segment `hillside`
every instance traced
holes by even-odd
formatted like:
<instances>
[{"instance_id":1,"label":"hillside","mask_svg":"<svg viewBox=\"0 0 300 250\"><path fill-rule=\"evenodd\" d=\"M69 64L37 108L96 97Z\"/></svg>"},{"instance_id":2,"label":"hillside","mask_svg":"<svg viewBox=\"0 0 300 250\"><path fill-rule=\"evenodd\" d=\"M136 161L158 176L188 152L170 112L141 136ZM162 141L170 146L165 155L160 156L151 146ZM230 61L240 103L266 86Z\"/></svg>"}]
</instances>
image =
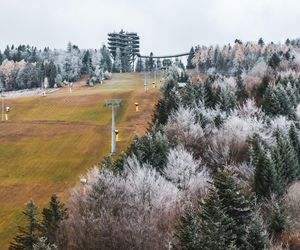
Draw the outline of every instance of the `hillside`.
<instances>
[{"instance_id":1,"label":"hillside","mask_svg":"<svg viewBox=\"0 0 300 250\"><path fill-rule=\"evenodd\" d=\"M40 207L47 203L51 194L56 193L65 200L68 196L68 189L79 183L79 176L86 173L87 169L100 162L102 158L110 152L111 109L103 107L104 98L122 98L124 106L116 112L116 125L120 132L120 141L117 145L118 152L125 150L134 134L140 134L144 132L151 118L153 108L159 96L159 90L150 88L148 93L144 93L143 82L143 75L136 73L127 73L125 74L114 74L112 80L107 81L102 85L97 85L91 88L85 86L84 79L75 83L72 94L66 87L44 97L39 96L29 97L23 97L6 100L6 104L12 108L9 114L9 121L0 123L0 194L0 249L6 249L9 241L16 230L17 225L20 221L21 211L28 200L33 199ZM140 112L135 112L134 102L140 102Z\"/></svg>"}]
</instances>

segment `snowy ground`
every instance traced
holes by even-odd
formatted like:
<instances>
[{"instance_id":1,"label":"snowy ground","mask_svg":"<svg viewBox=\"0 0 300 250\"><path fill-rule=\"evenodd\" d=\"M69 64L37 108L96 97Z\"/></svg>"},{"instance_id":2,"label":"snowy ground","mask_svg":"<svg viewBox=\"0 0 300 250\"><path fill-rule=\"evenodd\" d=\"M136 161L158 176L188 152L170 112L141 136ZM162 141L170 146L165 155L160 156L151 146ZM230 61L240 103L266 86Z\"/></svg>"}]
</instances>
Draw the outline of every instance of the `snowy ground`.
<instances>
[{"instance_id":1,"label":"snowy ground","mask_svg":"<svg viewBox=\"0 0 300 250\"><path fill-rule=\"evenodd\" d=\"M7 98L14 98L18 97L29 96L42 95L43 91L44 90L40 88L36 88L34 89L27 89L12 91L3 92L3 95ZM46 93L50 93L59 90L59 88L50 88L52 89L47 89ZM0 95L1 97L1 92Z\"/></svg>"}]
</instances>

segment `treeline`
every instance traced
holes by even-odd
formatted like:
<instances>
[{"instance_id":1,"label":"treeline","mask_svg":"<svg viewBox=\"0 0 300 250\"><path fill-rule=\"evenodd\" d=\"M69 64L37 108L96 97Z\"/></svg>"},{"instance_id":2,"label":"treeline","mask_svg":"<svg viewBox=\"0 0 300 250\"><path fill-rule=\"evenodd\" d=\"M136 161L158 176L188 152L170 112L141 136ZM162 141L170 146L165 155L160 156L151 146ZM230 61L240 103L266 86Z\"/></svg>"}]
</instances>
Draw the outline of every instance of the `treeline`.
<instances>
[{"instance_id":1,"label":"treeline","mask_svg":"<svg viewBox=\"0 0 300 250\"><path fill-rule=\"evenodd\" d=\"M275 71L287 71L288 69L300 72L300 67L299 40L289 40L288 38L284 44L275 44L273 42L266 44L261 37L257 43L249 42L244 43L240 40L236 39L233 45L229 44L222 47L218 46L197 46L195 49L195 56L192 61L193 64L197 66L198 70L208 73L218 73L229 76L237 74L239 71L248 72L259 63L263 61Z\"/></svg>"},{"instance_id":2,"label":"treeline","mask_svg":"<svg viewBox=\"0 0 300 250\"><path fill-rule=\"evenodd\" d=\"M98 83L107 78L110 78L110 73L112 70L112 61L108 49L104 46L98 50L81 50L75 45L69 43L66 50L59 50L47 48L43 50L39 50L35 47L21 45L17 47L11 46L12 47L7 46L3 53L0 52L0 81L6 90L12 90L28 88L61 86L63 81L73 82L79 79L81 75L85 74L89 75L89 83L93 84ZM49 85L44 87L45 82Z\"/></svg>"}]
</instances>

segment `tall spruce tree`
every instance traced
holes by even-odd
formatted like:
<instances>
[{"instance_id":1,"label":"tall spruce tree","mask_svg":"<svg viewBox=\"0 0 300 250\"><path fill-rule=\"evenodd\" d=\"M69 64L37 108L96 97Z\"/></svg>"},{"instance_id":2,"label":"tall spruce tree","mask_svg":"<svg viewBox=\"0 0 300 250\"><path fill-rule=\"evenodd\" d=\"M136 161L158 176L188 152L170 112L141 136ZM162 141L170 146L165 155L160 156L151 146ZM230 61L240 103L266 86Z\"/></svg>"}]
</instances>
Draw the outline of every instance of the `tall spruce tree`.
<instances>
[{"instance_id":1,"label":"tall spruce tree","mask_svg":"<svg viewBox=\"0 0 300 250\"><path fill-rule=\"evenodd\" d=\"M249 154L250 162L254 168L254 191L258 197L269 197L273 194L280 194L281 192L280 186L278 184L278 179L277 172L274 165L270 155L269 150L263 147L261 138L257 134L251 139L251 143L249 149Z\"/></svg>"},{"instance_id":2,"label":"tall spruce tree","mask_svg":"<svg viewBox=\"0 0 300 250\"><path fill-rule=\"evenodd\" d=\"M292 125L289 130L289 135L290 141L293 147L295 152L297 155L298 163L300 163L300 137L299 130L293 125Z\"/></svg>"},{"instance_id":3,"label":"tall spruce tree","mask_svg":"<svg viewBox=\"0 0 300 250\"><path fill-rule=\"evenodd\" d=\"M53 194L50 199L49 206L48 208L44 208L42 212L43 219L42 224L43 235L47 238L49 243L55 243L56 235L57 231L59 228L60 222L67 218L67 209L65 208L63 203L59 201L57 196L55 195L57 194Z\"/></svg>"},{"instance_id":4,"label":"tall spruce tree","mask_svg":"<svg viewBox=\"0 0 300 250\"><path fill-rule=\"evenodd\" d=\"M230 249L261 250L269 248L269 240L263 222L250 197L244 196L242 188L233 175L229 171L225 170L216 174L213 180L213 184L209 189L208 194L204 200L198 204L202 207L194 212L187 211L181 219L179 230L177 236L179 243L180 249L192 249L217 250ZM199 221L197 226L195 222Z\"/></svg>"},{"instance_id":5,"label":"tall spruce tree","mask_svg":"<svg viewBox=\"0 0 300 250\"><path fill-rule=\"evenodd\" d=\"M235 226L234 220L228 216L224 208L221 200L215 187L211 187L206 198L201 205L201 211L199 216L200 222L199 227L200 241L201 247L197 249L210 250L212 249L217 250L221 250L226 249L230 246L236 246L237 235L232 230Z\"/></svg>"},{"instance_id":6,"label":"tall spruce tree","mask_svg":"<svg viewBox=\"0 0 300 250\"><path fill-rule=\"evenodd\" d=\"M214 186L216 187L217 193L222 203L222 206L225 211L226 215L230 218L232 218L234 222L231 227L232 234L236 236L236 246L242 248L247 246L246 238L247 232L248 224L251 219L252 214L250 201L243 195L242 189L233 176L227 171L223 171L218 173L217 173L214 179Z\"/></svg>"},{"instance_id":7,"label":"tall spruce tree","mask_svg":"<svg viewBox=\"0 0 300 250\"><path fill-rule=\"evenodd\" d=\"M188 204L183 214L180 219L179 223L176 229L176 232L175 237L176 237L178 241L178 245L179 249L184 250L197 250L201 248L200 236L199 227L199 219L198 214L196 210L192 204Z\"/></svg>"},{"instance_id":8,"label":"tall spruce tree","mask_svg":"<svg viewBox=\"0 0 300 250\"><path fill-rule=\"evenodd\" d=\"M38 239L41 234L40 229L41 231L41 227L39 222L37 218L38 210L37 206L35 205L33 201L29 201L31 202L28 202L24 211L23 212L24 217L25 215L26 225L23 227L19 226L18 228L19 230L18 234L14 237L14 241L10 243L9 250L32 250L34 245L34 244L38 242Z\"/></svg>"},{"instance_id":9,"label":"tall spruce tree","mask_svg":"<svg viewBox=\"0 0 300 250\"><path fill-rule=\"evenodd\" d=\"M236 78L237 87L236 94L235 92L238 101L240 102L238 103L243 103L249 96L249 95L247 91L246 86L242 79L241 74L238 74Z\"/></svg>"},{"instance_id":10,"label":"tall spruce tree","mask_svg":"<svg viewBox=\"0 0 300 250\"><path fill-rule=\"evenodd\" d=\"M193 56L194 58L195 50L194 52L194 48L193 46L190 50L190 54L188 56L187 60L187 64L186 68L189 69L194 69L195 67L192 62Z\"/></svg>"},{"instance_id":11,"label":"tall spruce tree","mask_svg":"<svg viewBox=\"0 0 300 250\"><path fill-rule=\"evenodd\" d=\"M285 191L291 183L297 179L299 175L299 165L295 151L289 140L289 138L287 138L279 132L278 131L277 141L276 145L272 148L272 160L276 169L278 178L278 183L283 189Z\"/></svg>"}]
</instances>

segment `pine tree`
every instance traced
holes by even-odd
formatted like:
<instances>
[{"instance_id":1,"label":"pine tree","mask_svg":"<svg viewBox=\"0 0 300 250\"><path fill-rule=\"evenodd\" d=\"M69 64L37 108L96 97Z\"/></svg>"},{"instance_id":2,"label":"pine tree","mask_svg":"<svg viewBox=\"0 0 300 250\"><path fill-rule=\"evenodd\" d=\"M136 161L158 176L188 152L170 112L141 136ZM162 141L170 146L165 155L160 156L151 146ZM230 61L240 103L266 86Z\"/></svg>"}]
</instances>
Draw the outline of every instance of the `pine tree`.
<instances>
[{"instance_id":1,"label":"pine tree","mask_svg":"<svg viewBox=\"0 0 300 250\"><path fill-rule=\"evenodd\" d=\"M273 193L277 194L281 194L282 190L278 184L278 180L277 173L275 167L266 150L259 148L257 153L256 154L256 160L254 165L255 169L254 176L254 190L256 194L260 197L270 197Z\"/></svg>"},{"instance_id":2,"label":"pine tree","mask_svg":"<svg viewBox=\"0 0 300 250\"><path fill-rule=\"evenodd\" d=\"M214 185L216 188L217 193L222 203L222 206L227 216L234 221L229 229L233 232L231 233L236 236L236 243L237 247L243 247L247 246L246 236L247 234L247 228L252 216L251 204L249 200L244 196L241 186L237 183L236 179L227 171L223 171L216 174L214 178Z\"/></svg>"},{"instance_id":3,"label":"pine tree","mask_svg":"<svg viewBox=\"0 0 300 250\"><path fill-rule=\"evenodd\" d=\"M262 38L260 38L258 42L258 46L259 44L262 48L263 47L265 43L264 42Z\"/></svg>"},{"instance_id":4,"label":"pine tree","mask_svg":"<svg viewBox=\"0 0 300 250\"><path fill-rule=\"evenodd\" d=\"M168 117L171 113L172 111L177 110L180 100L178 95L176 91L178 86L176 82L173 80L169 80L171 81L166 82L163 89L162 90L162 97L161 97L156 105L153 117L153 123L162 124L166 124Z\"/></svg>"},{"instance_id":5,"label":"pine tree","mask_svg":"<svg viewBox=\"0 0 300 250\"><path fill-rule=\"evenodd\" d=\"M100 50L101 56L101 58L100 63L101 67L105 73L105 71L111 72L112 70L112 62L109 50L107 48L104 44Z\"/></svg>"},{"instance_id":6,"label":"pine tree","mask_svg":"<svg viewBox=\"0 0 300 250\"><path fill-rule=\"evenodd\" d=\"M275 115L277 114L277 110L278 102L276 98L275 91L274 93L274 88L270 85L268 85L264 94L264 96L262 104L262 108L265 113L269 115Z\"/></svg>"},{"instance_id":7,"label":"pine tree","mask_svg":"<svg viewBox=\"0 0 300 250\"><path fill-rule=\"evenodd\" d=\"M268 230L271 235L276 235L274 236L281 234L285 231L290 228L290 222L288 216L282 203L282 200L277 200L272 197L271 201L270 199L270 204L268 204L267 210L267 214L266 218L268 226Z\"/></svg>"},{"instance_id":8,"label":"pine tree","mask_svg":"<svg viewBox=\"0 0 300 250\"><path fill-rule=\"evenodd\" d=\"M244 83L242 78L240 74L238 74L237 78L236 76L237 89L235 95L236 93L237 98L240 103L244 102L249 96L248 92L247 91L245 83Z\"/></svg>"},{"instance_id":9,"label":"pine tree","mask_svg":"<svg viewBox=\"0 0 300 250\"><path fill-rule=\"evenodd\" d=\"M86 74L91 75L93 71L92 60L91 55L89 50L87 50L84 55L82 61L82 65L81 72L82 74Z\"/></svg>"},{"instance_id":10,"label":"pine tree","mask_svg":"<svg viewBox=\"0 0 300 250\"><path fill-rule=\"evenodd\" d=\"M196 250L201 248L200 245L199 224L199 220L198 215L194 208L192 204L189 204L185 209L184 213L181 217L178 225L176 229L176 232L175 237L176 237L178 241L178 245L179 249L184 250Z\"/></svg>"},{"instance_id":11,"label":"pine tree","mask_svg":"<svg viewBox=\"0 0 300 250\"><path fill-rule=\"evenodd\" d=\"M26 220L26 226L23 227L19 226L19 233L14 238L14 242L10 242L9 250L29 250L33 249L33 245L38 242L38 239L40 235L40 231L41 227L37 219L38 209L36 205L35 205L33 201L29 201L31 202L28 202L24 211L23 212L24 215Z\"/></svg>"},{"instance_id":12,"label":"pine tree","mask_svg":"<svg viewBox=\"0 0 300 250\"><path fill-rule=\"evenodd\" d=\"M220 107L220 109L226 112L229 112L234 109L237 103L236 96L228 89L224 89L218 88L217 91L217 101L218 99L217 103Z\"/></svg>"},{"instance_id":13,"label":"pine tree","mask_svg":"<svg viewBox=\"0 0 300 250\"><path fill-rule=\"evenodd\" d=\"M236 246L237 234L231 230L236 226L234 220L228 216L225 210L217 191L214 187L211 187L206 198L201 205L201 211L199 216L200 220L199 230L201 247L197 249L210 250L212 249L217 250L222 250L227 248L229 245Z\"/></svg>"},{"instance_id":14,"label":"pine tree","mask_svg":"<svg viewBox=\"0 0 300 250\"><path fill-rule=\"evenodd\" d=\"M289 136L290 140L295 152L297 155L298 163L300 163L300 135L298 129L293 125L292 125L289 130Z\"/></svg>"},{"instance_id":15,"label":"pine tree","mask_svg":"<svg viewBox=\"0 0 300 250\"><path fill-rule=\"evenodd\" d=\"M261 216L257 210L253 212L250 225L248 229L247 242L249 243L247 247L248 250L266 250L270 248L270 242L268 234L265 227L264 222Z\"/></svg>"},{"instance_id":16,"label":"pine tree","mask_svg":"<svg viewBox=\"0 0 300 250\"><path fill-rule=\"evenodd\" d=\"M194 69L195 67L192 62L193 56L194 58L194 54L195 52L193 46L190 50L190 54L188 56L187 60L187 64L186 68L189 69Z\"/></svg>"},{"instance_id":17,"label":"pine tree","mask_svg":"<svg viewBox=\"0 0 300 250\"><path fill-rule=\"evenodd\" d=\"M276 145L272 148L272 159L274 163L275 168L277 172L278 180L278 185L285 191L291 183L297 179L299 175L299 165L295 151L289 140L279 133L277 137L277 141Z\"/></svg>"},{"instance_id":18,"label":"pine tree","mask_svg":"<svg viewBox=\"0 0 300 250\"><path fill-rule=\"evenodd\" d=\"M57 230L59 229L59 225L61 221L67 218L67 209L65 208L63 203L59 201L57 196L54 193L51 197L48 208L44 208L42 212L43 219L42 223L43 229L43 235L48 239L49 243L54 243L55 241Z\"/></svg>"},{"instance_id":19,"label":"pine tree","mask_svg":"<svg viewBox=\"0 0 300 250\"><path fill-rule=\"evenodd\" d=\"M205 105L210 108L215 108L215 107L217 104L218 100L218 96L216 92L213 87L213 83L216 77L210 76L206 81L204 84L205 94Z\"/></svg>"},{"instance_id":20,"label":"pine tree","mask_svg":"<svg viewBox=\"0 0 300 250\"><path fill-rule=\"evenodd\" d=\"M274 53L270 59L269 58L268 65L275 71L278 66L280 62L280 58L277 53Z\"/></svg>"}]
</instances>

